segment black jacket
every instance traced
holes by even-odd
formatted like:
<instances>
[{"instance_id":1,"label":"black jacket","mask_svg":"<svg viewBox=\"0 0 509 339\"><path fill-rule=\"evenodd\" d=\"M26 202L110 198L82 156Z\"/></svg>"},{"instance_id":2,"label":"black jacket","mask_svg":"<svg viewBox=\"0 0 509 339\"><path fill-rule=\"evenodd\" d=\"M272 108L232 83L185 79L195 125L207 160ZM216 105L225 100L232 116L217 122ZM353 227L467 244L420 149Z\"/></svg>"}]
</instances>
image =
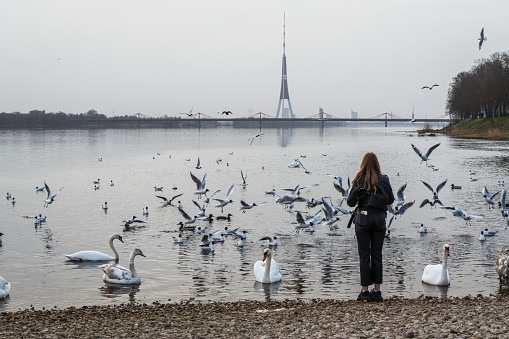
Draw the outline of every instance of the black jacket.
<instances>
[{"instance_id":1,"label":"black jacket","mask_svg":"<svg viewBox=\"0 0 509 339\"><path fill-rule=\"evenodd\" d=\"M365 176L363 175L355 182L353 184L346 203L352 208L358 204L360 208L363 207L371 207L386 211L387 211L387 206L394 202L394 195L388 177L385 175L380 174L378 177L378 186L377 184L376 195L373 188L369 193L364 187Z\"/></svg>"}]
</instances>

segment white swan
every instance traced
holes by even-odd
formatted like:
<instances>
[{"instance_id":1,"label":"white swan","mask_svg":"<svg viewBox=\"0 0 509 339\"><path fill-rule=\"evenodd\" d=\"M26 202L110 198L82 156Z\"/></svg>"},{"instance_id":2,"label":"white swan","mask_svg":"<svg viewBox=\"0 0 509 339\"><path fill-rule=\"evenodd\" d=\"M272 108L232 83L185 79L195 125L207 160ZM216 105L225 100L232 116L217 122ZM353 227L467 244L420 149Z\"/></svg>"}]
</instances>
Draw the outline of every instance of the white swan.
<instances>
[{"instance_id":1,"label":"white swan","mask_svg":"<svg viewBox=\"0 0 509 339\"><path fill-rule=\"evenodd\" d=\"M135 268L134 263L134 259L136 255L145 256L140 249L136 249L131 253L130 260L129 269L126 268L116 263L101 265L100 267L104 271L103 280L104 282L118 284L141 284L141 280Z\"/></svg>"},{"instance_id":2,"label":"white swan","mask_svg":"<svg viewBox=\"0 0 509 339\"><path fill-rule=\"evenodd\" d=\"M109 242L110 247L116 256L114 257L108 255L98 251L82 251L74 253L69 255L64 255L72 261L105 261L114 260L119 261L119 256L113 244L113 240L118 239L123 243L122 237L118 234L114 234L110 237Z\"/></svg>"},{"instance_id":3,"label":"white swan","mask_svg":"<svg viewBox=\"0 0 509 339\"><path fill-rule=\"evenodd\" d=\"M264 251L263 261L257 261L254 265L254 270L255 280L262 283L270 283L277 282L282 280L282 276L278 268L276 261L272 259L272 251L267 248Z\"/></svg>"},{"instance_id":4,"label":"white swan","mask_svg":"<svg viewBox=\"0 0 509 339\"><path fill-rule=\"evenodd\" d=\"M442 264L431 265L427 265L424 270L422 277L422 281L429 284L436 285L450 285L450 280L449 273L447 269L447 258L449 255L449 245L444 243L443 248L443 253Z\"/></svg>"},{"instance_id":5,"label":"white swan","mask_svg":"<svg viewBox=\"0 0 509 339\"><path fill-rule=\"evenodd\" d=\"M11 286L9 282L7 282L1 275L0 277L0 299L2 299L9 295Z\"/></svg>"}]
</instances>

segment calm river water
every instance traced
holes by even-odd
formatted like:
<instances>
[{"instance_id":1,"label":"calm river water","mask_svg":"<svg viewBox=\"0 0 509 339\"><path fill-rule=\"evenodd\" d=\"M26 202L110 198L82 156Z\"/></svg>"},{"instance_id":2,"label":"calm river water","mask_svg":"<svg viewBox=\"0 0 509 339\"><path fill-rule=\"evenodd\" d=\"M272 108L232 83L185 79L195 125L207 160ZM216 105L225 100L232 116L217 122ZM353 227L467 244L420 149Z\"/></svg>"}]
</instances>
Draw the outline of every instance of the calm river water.
<instances>
[{"instance_id":1,"label":"calm river water","mask_svg":"<svg viewBox=\"0 0 509 339\"><path fill-rule=\"evenodd\" d=\"M277 187L289 188L315 184L320 186L302 191L301 196L311 198L331 197L334 204L339 204L339 194L333 187L334 178L326 174L353 178L365 153L371 150L378 155L384 173L389 175L394 192L406 182L406 201L417 201L403 216L394 220L391 227L392 234L384 246L384 296L417 297L423 294L437 296L460 296L496 293L500 285L493 265L499 253L508 246L509 234L498 208L489 210L481 192L484 185L493 193L500 189L498 181L508 182L509 142L455 139L442 136L417 138L414 126L399 128L350 128L238 129L225 126L219 128L188 129L0 131L2 169L0 194L11 193L16 200L15 206L2 196L0 203L0 232L4 233L0 254L0 274L13 285L9 297L0 301L0 312L28 308L82 306L189 299L217 301L318 298L354 299L359 291L358 256L354 231L346 228L347 218L337 222L334 230L318 226L315 233L293 231L294 216L265 192ZM195 226L208 227L208 231L237 228L248 231L245 247L238 249L235 238L229 237L211 254L202 253L198 245L202 236L189 231L183 232L184 244L174 244L172 237L177 235L178 223L184 220L175 207L163 205L156 195L170 197L183 192L179 199L188 215L199 213L192 200L200 202L192 192L196 189L189 172L200 178L207 172L207 187L211 192L220 189L218 197L223 198L232 184L237 184L232 203L222 211L211 202L205 211L216 216L232 213L231 221L196 222ZM107 239L117 231L123 236L124 244L116 242L121 264L127 267L131 250L139 247L147 257L137 257L135 263L143 283L136 287L107 286L102 280L101 263L71 263L63 255L83 250L96 250L111 254ZM252 264L261 259L266 242L258 240L264 236L280 236L280 244L273 251L283 277L282 282L267 288L255 283ZM483 214L485 219L468 224L438 208L418 207L421 201L432 196L420 179L435 187L446 178L447 184L439 195L444 205L460 207L471 214ZM443 289L421 283L422 270L428 263L440 263L443 243L450 244L449 271L452 285ZM421 162L411 147L411 142L424 151L439 141L441 145L432 153L430 162L439 170L434 171ZM42 187L45 180L54 192L65 187L48 208L44 208L45 192L36 192L36 186ZM134 215L147 222L131 230L124 230L122 221ZM239 200L267 204L241 213ZM308 208L297 202L292 210L312 215L322 207ZM482 243L478 239L483 228L499 232ZM288 166L297 157L312 174ZM45 224L35 228L33 216L40 214L48 217ZM428 234L418 233L421 222L428 227ZM247 174L247 186L242 187L241 170ZM106 200L110 206L106 214L100 207ZM452 190L449 184L462 185L462 190ZM100 189L95 190L93 181L100 178ZM149 207L149 216L141 215L144 207ZM155 192L154 186L163 186L163 192ZM195 168L199 156L202 169Z\"/></svg>"}]
</instances>

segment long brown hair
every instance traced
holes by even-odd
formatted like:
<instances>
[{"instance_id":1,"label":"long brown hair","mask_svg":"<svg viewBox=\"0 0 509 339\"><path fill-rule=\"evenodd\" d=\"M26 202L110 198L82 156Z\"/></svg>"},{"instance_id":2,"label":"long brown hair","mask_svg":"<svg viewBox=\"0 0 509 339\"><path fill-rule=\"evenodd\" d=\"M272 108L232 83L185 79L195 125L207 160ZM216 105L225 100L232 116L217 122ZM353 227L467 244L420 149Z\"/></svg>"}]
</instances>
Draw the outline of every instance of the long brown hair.
<instances>
[{"instance_id":1,"label":"long brown hair","mask_svg":"<svg viewBox=\"0 0 509 339\"><path fill-rule=\"evenodd\" d=\"M376 194L376 189L378 182L378 175L381 174L381 168L377 156L373 152L369 152L364 155L361 163L359 172L356 175L353 180L354 183L358 181L359 178L363 175L365 175L364 186L363 188L367 189L367 191L371 191L373 188Z\"/></svg>"}]
</instances>

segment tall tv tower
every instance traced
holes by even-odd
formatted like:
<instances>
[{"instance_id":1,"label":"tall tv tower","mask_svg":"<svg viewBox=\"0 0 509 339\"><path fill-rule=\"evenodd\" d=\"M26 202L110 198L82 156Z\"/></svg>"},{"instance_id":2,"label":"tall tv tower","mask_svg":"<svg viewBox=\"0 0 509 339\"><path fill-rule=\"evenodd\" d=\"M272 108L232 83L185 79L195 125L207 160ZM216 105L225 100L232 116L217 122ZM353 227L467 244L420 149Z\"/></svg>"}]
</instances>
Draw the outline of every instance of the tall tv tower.
<instances>
[{"instance_id":1,"label":"tall tv tower","mask_svg":"<svg viewBox=\"0 0 509 339\"><path fill-rule=\"evenodd\" d=\"M282 76L280 96L279 103L277 111L276 118L279 118L280 110L282 105L282 118L284 119L291 118L295 118L292 108L289 96L287 80L286 56L285 53L285 13L284 15L284 33L283 46L282 69ZM284 100L288 100L288 108L285 108Z\"/></svg>"}]
</instances>

